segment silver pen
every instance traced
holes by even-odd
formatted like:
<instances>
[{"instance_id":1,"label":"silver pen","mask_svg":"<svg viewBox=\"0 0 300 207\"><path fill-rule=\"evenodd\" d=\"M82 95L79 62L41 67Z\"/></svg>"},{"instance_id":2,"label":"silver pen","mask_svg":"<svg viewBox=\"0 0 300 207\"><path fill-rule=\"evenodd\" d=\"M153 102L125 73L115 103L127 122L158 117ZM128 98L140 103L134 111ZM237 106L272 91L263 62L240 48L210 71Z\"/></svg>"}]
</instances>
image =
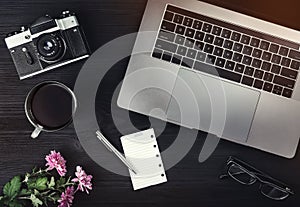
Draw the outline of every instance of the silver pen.
<instances>
[{"instance_id":1,"label":"silver pen","mask_svg":"<svg viewBox=\"0 0 300 207\"><path fill-rule=\"evenodd\" d=\"M136 170L134 168L122 154L108 141L100 131L97 131L96 133L99 140L106 146L108 150L112 152L127 166L133 173L137 174Z\"/></svg>"}]
</instances>

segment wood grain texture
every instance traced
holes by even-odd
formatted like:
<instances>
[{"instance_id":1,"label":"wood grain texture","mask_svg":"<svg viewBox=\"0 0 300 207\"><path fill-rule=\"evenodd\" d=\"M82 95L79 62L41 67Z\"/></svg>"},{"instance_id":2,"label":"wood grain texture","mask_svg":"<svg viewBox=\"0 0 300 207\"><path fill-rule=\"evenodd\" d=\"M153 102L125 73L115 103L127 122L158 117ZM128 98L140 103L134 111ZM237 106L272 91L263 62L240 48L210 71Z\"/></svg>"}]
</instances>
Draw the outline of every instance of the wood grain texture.
<instances>
[{"instance_id":1,"label":"wood grain texture","mask_svg":"<svg viewBox=\"0 0 300 207\"><path fill-rule=\"evenodd\" d=\"M68 168L72 171L78 163L85 168L87 172L94 175L94 189L89 197L82 194L75 199L74 207L82 206L87 207L101 206L105 207L142 206L150 207L155 206L196 206L215 207L224 206L263 207L267 206L278 207L295 207L300 205L300 156L299 152L294 159L289 160L256 150L225 141L221 141L216 151L205 163L198 163L198 156L206 135L200 131L194 147L183 160L167 172L169 182L165 184L135 192L131 188L130 178L120 176L107 171L91 160L78 141L72 125L60 132L48 134L44 133L36 141L29 138L32 128L25 116L24 109L24 102L26 95L33 86L40 82L47 80L55 80L60 81L72 88L83 62L76 63L20 82L3 40L6 34L12 31L18 30L20 26L28 24L38 17L45 14L56 16L63 10L68 9L76 12L85 31L92 50L94 51L99 47L119 36L138 31L139 26L147 0L0 0L0 6L0 150L0 188L16 174L23 173L30 170L34 165L42 166L44 162L44 157L52 149L59 151L66 157ZM229 154L245 160L265 172L287 183L295 190L296 194L283 202L272 201L262 196L259 192L259 185L248 187L243 186L229 179L220 181L218 177ZM278 5L271 0L263 1L217 0L205 0L215 4L264 18L300 30L300 17L298 0L285 1L284 6ZM104 132L119 149L121 148L118 138L121 134L115 127L110 112L111 104L117 104L110 101L113 92L122 79L125 73L127 61L125 60L113 67L100 85L96 110L99 121L103 121L101 127ZM178 131L178 127L168 123L162 135L157 138L162 150L168 147L174 140ZM138 129L144 129L150 127L150 121L146 116L130 113L131 120ZM163 123L157 120L151 120L152 125L159 127Z\"/></svg>"}]
</instances>

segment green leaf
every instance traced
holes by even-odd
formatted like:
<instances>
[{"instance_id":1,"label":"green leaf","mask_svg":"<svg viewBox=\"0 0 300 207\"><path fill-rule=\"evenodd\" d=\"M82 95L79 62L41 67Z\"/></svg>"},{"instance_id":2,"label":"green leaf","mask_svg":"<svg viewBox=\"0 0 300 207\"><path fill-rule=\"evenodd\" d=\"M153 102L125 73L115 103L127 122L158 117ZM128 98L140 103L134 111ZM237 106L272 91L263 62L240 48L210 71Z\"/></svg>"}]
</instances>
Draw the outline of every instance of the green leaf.
<instances>
[{"instance_id":1,"label":"green leaf","mask_svg":"<svg viewBox=\"0 0 300 207\"><path fill-rule=\"evenodd\" d=\"M0 207L3 207L4 205L4 197L2 195L0 198Z\"/></svg>"},{"instance_id":2,"label":"green leaf","mask_svg":"<svg viewBox=\"0 0 300 207\"><path fill-rule=\"evenodd\" d=\"M46 183L48 184L48 188L53 189L53 188L55 185L55 181L54 177L51 177L51 178L50 182Z\"/></svg>"},{"instance_id":3,"label":"green leaf","mask_svg":"<svg viewBox=\"0 0 300 207\"><path fill-rule=\"evenodd\" d=\"M32 194L31 193L31 191L26 189L22 189L20 193L19 192L19 196L24 196Z\"/></svg>"},{"instance_id":4,"label":"green leaf","mask_svg":"<svg viewBox=\"0 0 300 207\"><path fill-rule=\"evenodd\" d=\"M27 183L28 188L32 190L36 189L39 190L43 190L47 189L47 184L48 180L47 177L43 177L41 178L33 179L29 179Z\"/></svg>"},{"instance_id":5,"label":"green leaf","mask_svg":"<svg viewBox=\"0 0 300 207\"><path fill-rule=\"evenodd\" d=\"M28 189L31 189L32 190L36 188L36 183L37 179L35 178L30 178L27 182Z\"/></svg>"},{"instance_id":6,"label":"green leaf","mask_svg":"<svg viewBox=\"0 0 300 207\"><path fill-rule=\"evenodd\" d=\"M66 179L64 177L60 177L60 178L58 181L57 179L56 186L58 188L65 184L66 183Z\"/></svg>"},{"instance_id":7,"label":"green leaf","mask_svg":"<svg viewBox=\"0 0 300 207\"><path fill-rule=\"evenodd\" d=\"M16 200L14 200L10 202L9 201L8 206L11 207L23 207L23 205Z\"/></svg>"},{"instance_id":8,"label":"green leaf","mask_svg":"<svg viewBox=\"0 0 300 207\"><path fill-rule=\"evenodd\" d=\"M4 186L3 191L4 195L5 195L11 200L13 200L18 194L20 190L21 186L21 180L20 176L15 176L13 179Z\"/></svg>"},{"instance_id":9,"label":"green leaf","mask_svg":"<svg viewBox=\"0 0 300 207\"><path fill-rule=\"evenodd\" d=\"M32 201L32 205L35 207L40 207L38 206L43 205L43 202L39 199L33 194L31 194L30 199Z\"/></svg>"},{"instance_id":10,"label":"green leaf","mask_svg":"<svg viewBox=\"0 0 300 207\"><path fill-rule=\"evenodd\" d=\"M39 190L43 190L47 189L47 184L48 180L47 177L42 177L44 178L38 178L36 182L36 189Z\"/></svg>"},{"instance_id":11,"label":"green leaf","mask_svg":"<svg viewBox=\"0 0 300 207\"><path fill-rule=\"evenodd\" d=\"M38 190L34 189L34 193L33 194L37 196L41 194L40 193Z\"/></svg>"}]
</instances>

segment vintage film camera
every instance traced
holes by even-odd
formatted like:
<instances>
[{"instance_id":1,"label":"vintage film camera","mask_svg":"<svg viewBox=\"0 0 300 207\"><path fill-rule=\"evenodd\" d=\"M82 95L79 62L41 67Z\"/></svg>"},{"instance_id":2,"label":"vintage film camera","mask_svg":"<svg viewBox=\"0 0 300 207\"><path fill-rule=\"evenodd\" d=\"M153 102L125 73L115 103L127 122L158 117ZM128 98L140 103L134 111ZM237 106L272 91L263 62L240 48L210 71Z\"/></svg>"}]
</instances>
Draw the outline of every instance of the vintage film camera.
<instances>
[{"instance_id":1,"label":"vintage film camera","mask_svg":"<svg viewBox=\"0 0 300 207\"><path fill-rule=\"evenodd\" d=\"M22 27L21 31L9 34L5 41L10 52L18 73L21 80L50 70L76 61L89 57L90 51L84 34L77 20L76 16L68 11L64 11L62 14L60 19L54 19L47 15L39 18L26 29Z\"/></svg>"}]
</instances>

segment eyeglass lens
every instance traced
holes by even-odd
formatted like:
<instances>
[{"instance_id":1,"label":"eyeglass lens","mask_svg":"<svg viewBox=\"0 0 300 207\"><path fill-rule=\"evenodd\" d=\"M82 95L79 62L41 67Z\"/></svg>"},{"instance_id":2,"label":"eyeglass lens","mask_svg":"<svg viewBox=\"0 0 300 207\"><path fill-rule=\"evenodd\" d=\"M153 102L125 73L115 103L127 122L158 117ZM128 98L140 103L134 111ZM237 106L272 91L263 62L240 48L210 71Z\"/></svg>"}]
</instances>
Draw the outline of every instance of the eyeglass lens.
<instances>
[{"instance_id":1,"label":"eyeglass lens","mask_svg":"<svg viewBox=\"0 0 300 207\"><path fill-rule=\"evenodd\" d=\"M280 200L284 199L289 196L289 193L285 191L283 191L279 189L268 184L263 184L261 187L261 193L266 196L273 199Z\"/></svg>"},{"instance_id":2,"label":"eyeglass lens","mask_svg":"<svg viewBox=\"0 0 300 207\"><path fill-rule=\"evenodd\" d=\"M239 182L246 185L250 185L254 183L256 180L256 178L251 175L244 170L240 167L237 165L233 164L229 167L228 172L228 174L234 179Z\"/></svg>"},{"instance_id":3,"label":"eyeglass lens","mask_svg":"<svg viewBox=\"0 0 300 207\"><path fill-rule=\"evenodd\" d=\"M228 174L234 179L240 183L242 184L249 185L254 184L257 179L242 168L239 165L233 164L229 167L228 172ZM269 184L263 183L260 188L262 194L272 199L278 200L282 200L289 196L289 193L285 191L283 191Z\"/></svg>"}]
</instances>

